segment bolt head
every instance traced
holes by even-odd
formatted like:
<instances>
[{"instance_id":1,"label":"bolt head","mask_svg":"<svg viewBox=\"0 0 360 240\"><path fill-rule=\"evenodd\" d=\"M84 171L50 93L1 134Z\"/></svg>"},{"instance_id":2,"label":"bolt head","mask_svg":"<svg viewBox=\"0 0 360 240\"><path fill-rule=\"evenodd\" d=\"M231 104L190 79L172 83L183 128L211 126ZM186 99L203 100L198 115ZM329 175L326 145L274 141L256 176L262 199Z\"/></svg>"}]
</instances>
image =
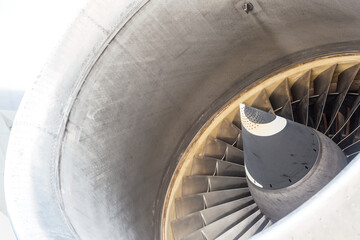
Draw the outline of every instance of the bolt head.
<instances>
[{"instance_id":1,"label":"bolt head","mask_svg":"<svg viewBox=\"0 0 360 240\"><path fill-rule=\"evenodd\" d=\"M249 12L253 10L253 6L252 3L248 2L244 3L242 7L244 11L248 14Z\"/></svg>"}]
</instances>

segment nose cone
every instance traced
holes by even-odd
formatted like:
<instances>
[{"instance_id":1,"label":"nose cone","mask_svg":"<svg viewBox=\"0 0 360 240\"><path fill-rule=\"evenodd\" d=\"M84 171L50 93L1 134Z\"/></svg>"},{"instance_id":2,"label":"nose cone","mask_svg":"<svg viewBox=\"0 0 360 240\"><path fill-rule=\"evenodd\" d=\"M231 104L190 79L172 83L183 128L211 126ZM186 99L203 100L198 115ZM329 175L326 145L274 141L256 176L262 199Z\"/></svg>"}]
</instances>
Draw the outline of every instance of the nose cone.
<instances>
[{"instance_id":1,"label":"nose cone","mask_svg":"<svg viewBox=\"0 0 360 240\"><path fill-rule=\"evenodd\" d=\"M331 180L342 168L346 166L346 160L345 156L338 146L327 137L313 129L306 126L242 104L241 103L240 107L245 163L245 167L249 188L251 193L262 212L274 221L277 221L295 209L317 192Z\"/></svg>"},{"instance_id":2,"label":"nose cone","mask_svg":"<svg viewBox=\"0 0 360 240\"><path fill-rule=\"evenodd\" d=\"M240 111L243 135L243 140L245 155L245 163L249 180L258 187L266 189L278 189L290 186L304 177L312 167L316 161L319 151L319 142L314 130L305 126L275 115L241 104Z\"/></svg>"}]
</instances>

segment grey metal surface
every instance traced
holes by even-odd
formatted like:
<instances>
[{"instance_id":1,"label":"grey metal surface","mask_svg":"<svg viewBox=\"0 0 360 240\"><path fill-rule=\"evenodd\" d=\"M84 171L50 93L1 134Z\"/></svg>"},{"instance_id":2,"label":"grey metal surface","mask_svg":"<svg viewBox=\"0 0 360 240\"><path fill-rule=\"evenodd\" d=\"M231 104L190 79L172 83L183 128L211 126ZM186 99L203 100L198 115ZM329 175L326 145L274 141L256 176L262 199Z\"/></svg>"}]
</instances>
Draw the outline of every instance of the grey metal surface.
<instances>
[{"instance_id":1,"label":"grey metal surface","mask_svg":"<svg viewBox=\"0 0 360 240\"><path fill-rule=\"evenodd\" d=\"M244 177L209 177L209 183L210 191L216 191L230 189L236 188L240 188L247 187L246 178Z\"/></svg>"},{"instance_id":2,"label":"grey metal surface","mask_svg":"<svg viewBox=\"0 0 360 240\"><path fill-rule=\"evenodd\" d=\"M264 216L263 216L254 224L243 234L237 239L240 240L246 240L250 238L252 236L259 232L263 229L264 229L269 220Z\"/></svg>"},{"instance_id":3,"label":"grey metal surface","mask_svg":"<svg viewBox=\"0 0 360 240\"><path fill-rule=\"evenodd\" d=\"M205 176L187 176L183 178L182 187L182 196L184 196L198 193L202 193L210 191L209 182L209 177Z\"/></svg>"},{"instance_id":4,"label":"grey metal surface","mask_svg":"<svg viewBox=\"0 0 360 240\"><path fill-rule=\"evenodd\" d=\"M273 223L270 219L264 228L265 229L271 226L272 224L273 226Z\"/></svg>"},{"instance_id":5,"label":"grey metal surface","mask_svg":"<svg viewBox=\"0 0 360 240\"><path fill-rule=\"evenodd\" d=\"M245 219L251 215L256 211L258 210L256 206L256 204L252 204L225 217L206 226L202 229L202 231L204 235L207 239L214 239L219 236L232 226L233 226L237 223Z\"/></svg>"},{"instance_id":6,"label":"grey metal surface","mask_svg":"<svg viewBox=\"0 0 360 240\"><path fill-rule=\"evenodd\" d=\"M322 114L324 110L325 105L331 82L336 65L333 65L324 71L315 79L314 80L314 93L315 95L319 95L314 106L314 111L313 115L315 119L313 119L314 123L314 129L318 129L319 126L321 121Z\"/></svg>"},{"instance_id":7,"label":"grey metal surface","mask_svg":"<svg viewBox=\"0 0 360 240\"><path fill-rule=\"evenodd\" d=\"M187 195L206 192L211 191L217 191L229 189L233 188L237 188L246 187L246 177L239 177L217 176L206 176L198 175L200 176L193 175L195 176L187 176L183 178L182 193L183 195Z\"/></svg>"},{"instance_id":8,"label":"grey metal surface","mask_svg":"<svg viewBox=\"0 0 360 240\"><path fill-rule=\"evenodd\" d=\"M299 101L296 107L294 118L295 121L307 125L308 121L308 116L309 98L309 94L310 82L311 72L309 71L305 73L300 77L299 77L291 88L291 92L293 100L295 101Z\"/></svg>"},{"instance_id":9,"label":"grey metal surface","mask_svg":"<svg viewBox=\"0 0 360 240\"><path fill-rule=\"evenodd\" d=\"M237 138L236 147L241 150L243 150L242 134L241 132L240 132Z\"/></svg>"},{"instance_id":10,"label":"grey metal surface","mask_svg":"<svg viewBox=\"0 0 360 240\"><path fill-rule=\"evenodd\" d=\"M207 207L210 207L230 201L243 197L249 196L250 194L249 189L247 188L241 188L237 189L232 189L214 192L206 193L204 195L205 202Z\"/></svg>"},{"instance_id":11,"label":"grey metal surface","mask_svg":"<svg viewBox=\"0 0 360 240\"><path fill-rule=\"evenodd\" d=\"M205 210L201 211L205 224L208 225L215 221L219 220L223 217L228 215L240 209L250 205L254 202L252 197L248 195L248 197L241 198L234 201L229 202L209 208Z\"/></svg>"},{"instance_id":12,"label":"grey metal surface","mask_svg":"<svg viewBox=\"0 0 360 240\"><path fill-rule=\"evenodd\" d=\"M242 116L243 128L242 126L245 158L245 164L248 178L258 186L265 190L273 190L288 187L296 183L305 177L320 158L321 150L321 145L320 140L315 133L315 130L303 125L277 116L276 118L271 114L251 107L245 106ZM255 129L261 129L262 132L271 131L275 131L270 135L262 136L256 134ZM272 122L261 124L259 119L274 117ZM334 152L337 150L342 154L341 150L334 144ZM279 121L285 124L282 129L279 124L275 125Z\"/></svg>"},{"instance_id":13,"label":"grey metal surface","mask_svg":"<svg viewBox=\"0 0 360 240\"><path fill-rule=\"evenodd\" d=\"M173 235L176 239L180 239L194 232L199 229L233 213L238 211L241 209L251 205L254 203L253 198L250 196L242 198L236 200L225 203L202 210L177 219L171 222L173 231Z\"/></svg>"},{"instance_id":14,"label":"grey metal surface","mask_svg":"<svg viewBox=\"0 0 360 240\"><path fill-rule=\"evenodd\" d=\"M353 139L359 130L360 129L360 125L358 125L358 126L354 128L351 132L337 143L340 148L342 149L351 144L353 140Z\"/></svg>"},{"instance_id":15,"label":"grey metal surface","mask_svg":"<svg viewBox=\"0 0 360 240\"><path fill-rule=\"evenodd\" d=\"M176 208L177 218L180 218L192 213L203 210L203 209L212 207L228 202L234 201L234 200L250 196L250 192L249 192L248 188L241 188L237 189L232 189L213 192L209 192L192 195L180 197L175 200L175 204Z\"/></svg>"},{"instance_id":16,"label":"grey metal surface","mask_svg":"<svg viewBox=\"0 0 360 240\"><path fill-rule=\"evenodd\" d=\"M205 209L205 205L204 198L202 194L197 194L199 195L194 195L186 196L175 199L175 203L176 211L177 218L180 218L189 214Z\"/></svg>"},{"instance_id":17,"label":"grey metal surface","mask_svg":"<svg viewBox=\"0 0 360 240\"><path fill-rule=\"evenodd\" d=\"M200 232L204 237L206 239L214 239L226 232L229 228L230 229L235 225L240 222L246 223L246 225L251 224L247 221L253 217L251 216L255 214L253 213L260 213L260 212L256 206L257 205L253 203L250 205L248 205L243 208L224 217L214 222L212 222L208 225L203 227L204 228L199 229L186 237L183 239L196 239L200 236Z\"/></svg>"},{"instance_id":18,"label":"grey metal surface","mask_svg":"<svg viewBox=\"0 0 360 240\"><path fill-rule=\"evenodd\" d=\"M191 175L210 175L223 176L234 176L245 177L245 170L243 165L236 164L231 162L220 160L214 158L208 157L204 157L196 156L192 164Z\"/></svg>"},{"instance_id":19,"label":"grey metal surface","mask_svg":"<svg viewBox=\"0 0 360 240\"><path fill-rule=\"evenodd\" d=\"M264 214L274 221L278 220L285 216L309 199L320 190L328 183L346 166L347 162L345 156L337 146L327 137L321 133L317 132L316 133L319 139L320 147L319 157L315 164L301 180L294 184L288 187L275 190L264 190L257 187L249 181L249 188L255 201Z\"/></svg>"},{"instance_id":20,"label":"grey metal surface","mask_svg":"<svg viewBox=\"0 0 360 240\"><path fill-rule=\"evenodd\" d=\"M209 157L200 156L196 156L193 161L191 171L191 175L215 175L216 172L218 159Z\"/></svg>"},{"instance_id":21,"label":"grey metal surface","mask_svg":"<svg viewBox=\"0 0 360 240\"><path fill-rule=\"evenodd\" d=\"M339 141L335 139L341 139L340 136L342 131L350 120L351 118L358 109L358 108L360 105L360 90L359 88L358 93L359 94L356 99L353 103L353 105L345 120L344 119L344 123L340 126L339 127L337 132L335 133L331 139L336 142L338 142Z\"/></svg>"},{"instance_id":22,"label":"grey metal surface","mask_svg":"<svg viewBox=\"0 0 360 240\"><path fill-rule=\"evenodd\" d=\"M162 200L169 181L180 155L196 133L210 116L234 95L259 79L283 68L317 56L322 56L332 53L358 51L359 47L360 31L354 31L358 25L360 5L358 1L352 0L345 3L324 1L256 1L254 10L248 14L238 10L234 1L160 1L151 1L142 7L148 1L92 1L81 13L69 30L57 52L51 59L32 89L26 93L17 118L15 122L6 164L6 198L12 222L20 239L136 239L160 239L160 228Z\"/></svg>"},{"instance_id":23,"label":"grey metal surface","mask_svg":"<svg viewBox=\"0 0 360 240\"><path fill-rule=\"evenodd\" d=\"M294 119L292 109L291 103L292 99L291 100L291 95L288 83L288 79L286 79L280 83L276 88L269 98L270 101L272 105L275 110L280 109L280 111L278 115L283 117L287 119L293 120Z\"/></svg>"},{"instance_id":24,"label":"grey metal surface","mask_svg":"<svg viewBox=\"0 0 360 240\"><path fill-rule=\"evenodd\" d=\"M244 164L244 152L236 147L235 147L228 145L227 146L225 154L225 160L231 162L236 163L242 165Z\"/></svg>"},{"instance_id":25,"label":"grey metal surface","mask_svg":"<svg viewBox=\"0 0 360 240\"><path fill-rule=\"evenodd\" d=\"M228 145L224 142L218 139L210 137L208 137L206 144L204 148L203 154L206 156L215 158L220 159L224 159L226 150Z\"/></svg>"},{"instance_id":26,"label":"grey metal surface","mask_svg":"<svg viewBox=\"0 0 360 240\"><path fill-rule=\"evenodd\" d=\"M331 117L328 124L328 128L326 129L325 134L327 134L331 128L332 125L342 104L355 77L359 70L360 66L360 64L353 65L355 66L350 67L342 72L338 77L336 92L340 94L336 97L336 98L335 102L332 107Z\"/></svg>"},{"instance_id":27,"label":"grey metal surface","mask_svg":"<svg viewBox=\"0 0 360 240\"><path fill-rule=\"evenodd\" d=\"M245 177L245 169L243 165L235 164L230 162L222 161L218 161L217 170L217 175L224 176L232 176Z\"/></svg>"},{"instance_id":28,"label":"grey metal surface","mask_svg":"<svg viewBox=\"0 0 360 240\"><path fill-rule=\"evenodd\" d=\"M200 231L197 231L193 233L182 239L183 240L208 240L202 235L204 234Z\"/></svg>"},{"instance_id":29,"label":"grey metal surface","mask_svg":"<svg viewBox=\"0 0 360 240\"><path fill-rule=\"evenodd\" d=\"M257 211L253 213L245 219L228 230L215 239L217 240L221 240L236 239L240 237L242 235L257 221L263 216L260 211L261 210L257 210Z\"/></svg>"},{"instance_id":30,"label":"grey metal surface","mask_svg":"<svg viewBox=\"0 0 360 240\"><path fill-rule=\"evenodd\" d=\"M359 170L360 172L360 156L358 156L326 186L309 200L292 213L278 222L274 224L266 230L253 237L253 240L264 240L271 239L286 240L291 239L295 240L310 239L323 239L324 237L331 240L340 239L357 239L360 234L360 229L357 227L360 219L360 189L357 187L360 180ZM351 221L345 221L345 219L351 219Z\"/></svg>"},{"instance_id":31,"label":"grey metal surface","mask_svg":"<svg viewBox=\"0 0 360 240\"><path fill-rule=\"evenodd\" d=\"M253 106L255 108L260 109L264 111L274 113L274 110L269 100L269 97L266 91L264 90L262 90L258 96L255 99L252 103L251 106Z\"/></svg>"},{"instance_id":32,"label":"grey metal surface","mask_svg":"<svg viewBox=\"0 0 360 240\"><path fill-rule=\"evenodd\" d=\"M246 188L245 167L242 165L227 161L229 156L228 149L237 149L231 156L232 159L236 159L236 161L243 160L243 156L242 151L218 139L208 138L205 153L217 156L222 156L225 148L225 160L220 160L212 157L204 156L196 156L192 162L191 175L183 177L182 188L182 197L175 200L177 217L170 222L173 230L171 234L176 239L193 239L202 238L204 227L230 215L247 207L254 204L254 200L250 195L248 188ZM227 128L232 125L224 122L220 128L226 128L227 136L236 136L240 133L237 128ZM239 158L238 152L241 152L241 158Z\"/></svg>"},{"instance_id":33,"label":"grey metal surface","mask_svg":"<svg viewBox=\"0 0 360 240\"><path fill-rule=\"evenodd\" d=\"M343 149L343 150L347 157L348 156L358 153L359 151L360 153L360 140L359 140L355 142Z\"/></svg>"},{"instance_id":34,"label":"grey metal surface","mask_svg":"<svg viewBox=\"0 0 360 240\"><path fill-rule=\"evenodd\" d=\"M227 143L231 145L234 145L237 141L238 136L241 132L241 130L237 128L234 124L232 124L229 120L225 119L222 123L218 132L216 138L222 140Z\"/></svg>"},{"instance_id":35,"label":"grey metal surface","mask_svg":"<svg viewBox=\"0 0 360 240\"><path fill-rule=\"evenodd\" d=\"M172 221L171 225L173 230L173 235L176 240L181 239L201 228L204 226L203 219L201 213L197 212L176 220Z\"/></svg>"}]
</instances>

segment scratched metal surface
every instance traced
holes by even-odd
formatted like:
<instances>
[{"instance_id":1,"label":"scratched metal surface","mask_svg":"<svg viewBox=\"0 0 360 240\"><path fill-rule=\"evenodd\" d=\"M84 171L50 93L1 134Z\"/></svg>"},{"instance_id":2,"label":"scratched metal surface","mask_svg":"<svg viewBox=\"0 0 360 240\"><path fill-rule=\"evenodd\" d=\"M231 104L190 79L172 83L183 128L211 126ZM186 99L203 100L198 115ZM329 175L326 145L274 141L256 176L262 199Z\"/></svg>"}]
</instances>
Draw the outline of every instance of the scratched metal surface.
<instances>
[{"instance_id":1,"label":"scratched metal surface","mask_svg":"<svg viewBox=\"0 0 360 240\"><path fill-rule=\"evenodd\" d=\"M181 153L194 135L211 115L240 90L259 79L280 69L307 59L332 53L359 51L360 32L355 30L359 23L360 2L354 0L343 3L328 1L254 1L254 13L245 14L234 0L214 1L187 0L183 1L128 1L93 1L84 10L71 27L62 44L32 89L26 93L15 122L7 160L5 182L9 214L19 239L150 239L159 238L159 224L163 197L172 172Z\"/></svg>"},{"instance_id":2,"label":"scratched metal surface","mask_svg":"<svg viewBox=\"0 0 360 240\"><path fill-rule=\"evenodd\" d=\"M273 225L273 226L260 233L252 238L254 240L277 239L281 240L290 239L298 240L303 239L359 239L360 231L358 225L360 218L360 192L358 185L360 178L359 172L360 168L360 156L358 156L326 186L309 200L293 212Z\"/></svg>"}]
</instances>

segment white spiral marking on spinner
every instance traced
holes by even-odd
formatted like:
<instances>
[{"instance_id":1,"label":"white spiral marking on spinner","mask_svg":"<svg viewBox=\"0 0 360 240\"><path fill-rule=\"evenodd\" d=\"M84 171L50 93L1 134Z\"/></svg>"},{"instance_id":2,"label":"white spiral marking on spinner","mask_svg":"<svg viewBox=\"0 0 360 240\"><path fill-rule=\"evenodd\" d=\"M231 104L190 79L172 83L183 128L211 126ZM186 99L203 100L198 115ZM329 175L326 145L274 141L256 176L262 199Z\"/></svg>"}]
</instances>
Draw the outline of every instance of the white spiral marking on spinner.
<instances>
[{"instance_id":1,"label":"white spiral marking on spinner","mask_svg":"<svg viewBox=\"0 0 360 240\"><path fill-rule=\"evenodd\" d=\"M245 163L245 168L246 176L252 183L260 188L263 188L263 185L262 185L255 180L248 171Z\"/></svg>"},{"instance_id":2,"label":"white spiral marking on spinner","mask_svg":"<svg viewBox=\"0 0 360 240\"><path fill-rule=\"evenodd\" d=\"M276 134L280 132L284 129L287 124L287 120L284 118L276 116L274 120L268 123L265 123L261 124L252 122L246 115L245 112L245 106L244 104L240 104L240 113L242 126L250 133L257 136L271 136Z\"/></svg>"}]
</instances>

